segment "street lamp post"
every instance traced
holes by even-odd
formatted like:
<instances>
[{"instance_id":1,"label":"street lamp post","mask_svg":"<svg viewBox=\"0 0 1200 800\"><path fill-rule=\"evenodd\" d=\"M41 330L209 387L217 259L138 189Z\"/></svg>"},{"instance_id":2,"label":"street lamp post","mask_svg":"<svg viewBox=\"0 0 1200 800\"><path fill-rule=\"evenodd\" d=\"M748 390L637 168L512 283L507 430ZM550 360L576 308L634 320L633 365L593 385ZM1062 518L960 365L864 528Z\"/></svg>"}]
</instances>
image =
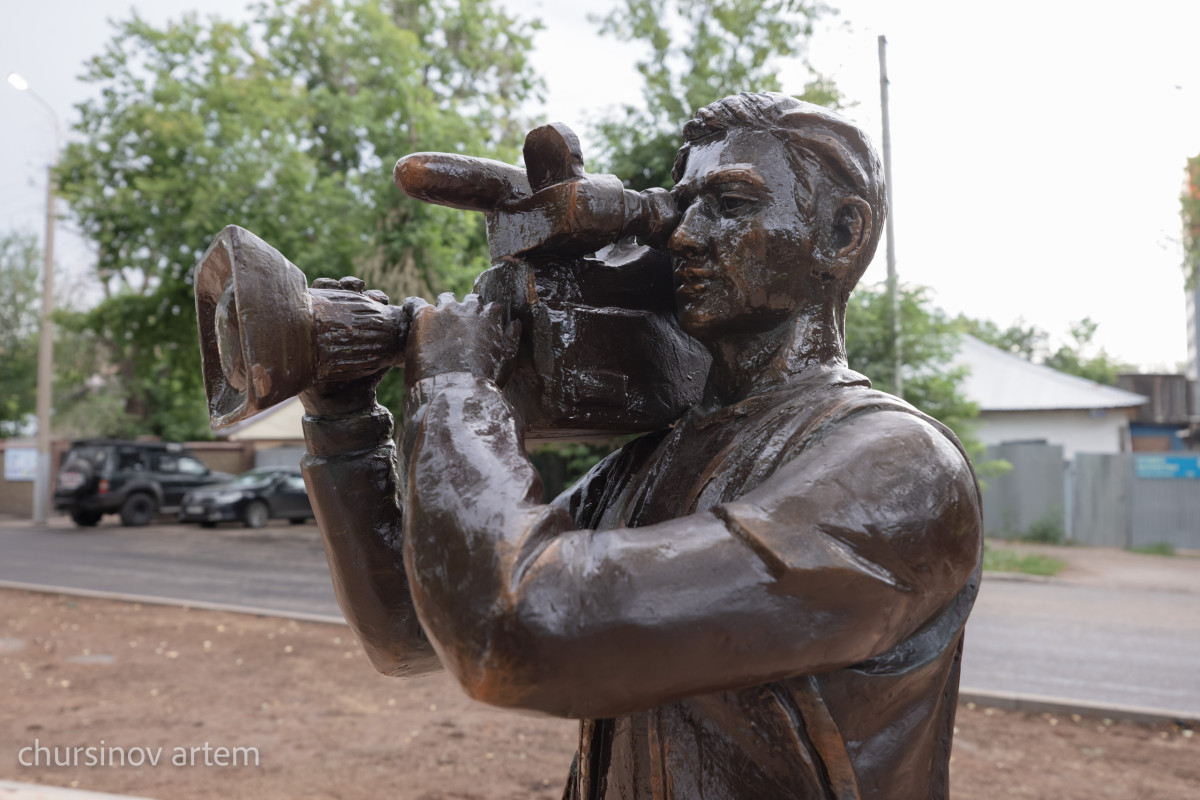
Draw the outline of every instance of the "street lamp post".
<instances>
[{"instance_id":1,"label":"street lamp post","mask_svg":"<svg viewBox=\"0 0 1200 800\"><path fill-rule=\"evenodd\" d=\"M33 506L33 523L45 526L49 515L51 471L51 410L53 363L53 327L52 316L54 305L53 282L53 253L56 206L53 171L57 158L61 132L59 118L53 107L31 88L26 80L14 72L7 79L13 87L31 96L49 112L54 123L55 132L54 155L47 167L47 182L44 257L39 336L36 409L37 417L37 467L35 475Z\"/></svg>"}]
</instances>

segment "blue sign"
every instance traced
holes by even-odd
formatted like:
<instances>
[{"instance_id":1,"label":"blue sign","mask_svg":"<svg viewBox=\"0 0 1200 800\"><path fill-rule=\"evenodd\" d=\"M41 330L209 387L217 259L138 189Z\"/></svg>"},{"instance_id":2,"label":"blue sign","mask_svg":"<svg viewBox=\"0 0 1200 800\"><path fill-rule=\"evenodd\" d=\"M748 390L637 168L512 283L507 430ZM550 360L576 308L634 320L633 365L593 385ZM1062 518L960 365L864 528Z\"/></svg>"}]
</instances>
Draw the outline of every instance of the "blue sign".
<instances>
[{"instance_id":1,"label":"blue sign","mask_svg":"<svg viewBox=\"0 0 1200 800\"><path fill-rule=\"evenodd\" d=\"M1135 460L1135 470L1137 478L1150 479L1200 479L1200 456L1160 456L1138 455Z\"/></svg>"},{"instance_id":2,"label":"blue sign","mask_svg":"<svg viewBox=\"0 0 1200 800\"><path fill-rule=\"evenodd\" d=\"M4 480L29 482L35 480L38 452L35 448L9 447L3 451L4 461Z\"/></svg>"}]
</instances>

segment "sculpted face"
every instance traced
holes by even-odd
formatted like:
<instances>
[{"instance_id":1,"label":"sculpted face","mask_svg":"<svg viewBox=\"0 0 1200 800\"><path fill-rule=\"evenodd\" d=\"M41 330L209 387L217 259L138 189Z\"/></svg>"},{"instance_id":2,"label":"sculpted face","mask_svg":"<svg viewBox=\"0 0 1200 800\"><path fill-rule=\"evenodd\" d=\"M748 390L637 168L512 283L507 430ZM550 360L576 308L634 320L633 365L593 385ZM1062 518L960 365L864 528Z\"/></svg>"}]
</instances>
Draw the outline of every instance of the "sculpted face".
<instances>
[{"instance_id":1,"label":"sculpted face","mask_svg":"<svg viewBox=\"0 0 1200 800\"><path fill-rule=\"evenodd\" d=\"M815 195L816 164L788 157L784 144L767 131L734 130L719 139L691 145L684 174L673 191L683 216L668 243L673 259L678 317L682 329L703 342L725 335L764 331L781 323L799 304L816 299L820 288L815 264L822 259L820 206Z\"/></svg>"}]
</instances>

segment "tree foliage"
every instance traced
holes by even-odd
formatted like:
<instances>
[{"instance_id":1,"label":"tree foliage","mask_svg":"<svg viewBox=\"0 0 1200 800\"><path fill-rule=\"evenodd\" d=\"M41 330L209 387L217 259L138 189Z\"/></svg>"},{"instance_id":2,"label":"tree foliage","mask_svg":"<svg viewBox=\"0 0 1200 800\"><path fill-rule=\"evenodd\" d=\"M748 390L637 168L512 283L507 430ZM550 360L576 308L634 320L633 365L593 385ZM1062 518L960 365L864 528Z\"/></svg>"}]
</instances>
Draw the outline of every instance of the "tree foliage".
<instances>
[{"instance_id":1,"label":"tree foliage","mask_svg":"<svg viewBox=\"0 0 1200 800\"><path fill-rule=\"evenodd\" d=\"M21 429L25 420L35 412L36 398L38 336L40 308L39 269L42 257L36 236L22 232L11 232L0 236L0 437L14 435Z\"/></svg>"},{"instance_id":2,"label":"tree foliage","mask_svg":"<svg viewBox=\"0 0 1200 800\"><path fill-rule=\"evenodd\" d=\"M97 244L106 298L80 322L105 345L124 391L126 412L147 431L176 439L206 434L191 269L214 235L231 222L249 228L279 249L312 278L356 274L395 296L464 289L488 263L480 216L406 200L390 183L394 158L415 150L457 151L514 160L526 126L519 106L539 88L527 62L532 26L517 22L486 0L270 0L256 7L252 21L242 24L191 15L160 28L135 15L119 25L104 51L88 63L83 79L100 89L98 98L79 105L78 139L63 154L57 178L77 225Z\"/></svg>"},{"instance_id":3,"label":"tree foliage","mask_svg":"<svg viewBox=\"0 0 1200 800\"><path fill-rule=\"evenodd\" d=\"M953 321L958 329L996 347L1035 363L1039 363L1065 373L1109 385L1116 385L1119 373L1133 370L1132 366L1114 359L1102 348L1097 348L1092 344L1099 324L1087 317L1069 325L1071 340L1051 350L1049 344L1049 335L1045 330L1019 320L1004 329L991 320L977 320L961 315Z\"/></svg>"},{"instance_id":4,"label":"tree foliage","mask_svg":"<svg viewBox=\"0 0 1200 800\"><path fill-rule=\"evenodd\" d=\"M1200 154L1188 160L1186 168L1188 180L1184 192L1181 196L1181 209L1183 221L1184 268L1186 287L1190 290L1195 290L1200 283Z\"/></svg>"},{"instance_id":5,"label":"tree foliage","mask_svg":"<svg viewBox=\"0 0 1200 800\"><path fill-rule=\"evenodd\" d=\"M1071 343L1064 344L1048 355L1042 363L1056 370L1108 385L1116 385L1119 372L1132 371L1132 367L1111 358L1103 348L1096 349L1093 345L1094 336L1099 324L1087 317L1070 325Z\"/></svg>"},{"instance_id":6,"label":"tree foliage","mask_svg":"<svg viewBox=\"0 0 1200 800\"><path fill-rule=\"evenodd\" d=\"M600 32L626 42L640 42L649 52L636 66L643 81L643 105L625 105L620 118L599 123L594 132L599 145L602 168L622 178L633 189L671 186L670 172L680 141L681 125L704 105L739 91L781 91L777 68L781 58L804 58L815 20L829 9L809 0L623 0L600 21ZM842 99L832 81L810 70L811 79L800 99L836 108Z\"/></svg>"},{"instance_id":7,"label":"tree foliage","mask_svg":"<svg viewBox=\"0 0 1200 800\"><path fill-rule=\"evenodd\" d=\"M979 408L961 394L961 384L966 375L965 368L951 365L958 346L958 329L953 321L930 301L928 288L902 285L900 289L901 347L904 382L904 399L945 424L965 440L970 439L970 423L977 415ZM851 368L868 376L875 388L891 393L895 386L895 366L891 338L891 306L886 283L857 286L850 299L846 319L847 360Z\"/></svg>"},{"instance_id":8,"label":"tree foliage","mask_svg":"<svg viewBox=\"0 0 1200 800\"><path fill-rule=\"evenodd\" d=\"M974 430L979 407L963 394L962 384L967 375L967 368L953 364L963 326L960 318L952 319L933 304L926 287L900 285L901 349L905 400L949 427L955 432L971 459L982 487L986 489L986 479L1003 475L1011 469L1011 464L1001 459L988 459L986 447L976 436ZM894 391L895 366L892 346L891 303L886 281L871 285L859 285L850 296L846 320L846 345L849 367L871 378L874 388L890 393Z\"/></svg>"},{"instance_id":9,"label":"tree foliage","mask_svg":"<svg viewBox=\"0 0 1200 800\"><path fill-rule=\"evenodd\" d=\"M1030 361L1039 360L1044 357L1048 336L1044 330L1026 323L1020 318L1007 327L1002 327L993 321L972 319L960 314L955 320L955 325L963 332L971 335L997 348Z\"/></svg>"}]
</instances>

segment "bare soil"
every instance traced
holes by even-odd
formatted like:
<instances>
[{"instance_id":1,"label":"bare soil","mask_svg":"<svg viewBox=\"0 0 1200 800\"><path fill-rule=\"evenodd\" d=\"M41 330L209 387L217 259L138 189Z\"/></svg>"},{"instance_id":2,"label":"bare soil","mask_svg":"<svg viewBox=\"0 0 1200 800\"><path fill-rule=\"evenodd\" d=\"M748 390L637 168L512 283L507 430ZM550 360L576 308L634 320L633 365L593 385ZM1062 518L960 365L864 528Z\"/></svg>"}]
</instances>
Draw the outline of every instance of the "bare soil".
<instances>
[{"instance_id":1,"label":"bare soil","mask_svg":"<svg viewBox=\"0 0 1200 800\"><path fill-rule=\"evenodd\" d=\"M262 617L0 590L0 778L173 800L197 798L392 798L410 800L558 800L576 744L576 723L499 711L470 701L443 675L404 681L377 676L346 627ZM1017 798L1165 800L1200 797L1200 739L1183 724L1151 726L1087 717L1057 717L962 705L951 768L954 797L987 800ZM115 746L133 757L162 748L157 766L108 765ZM41 766L22 766L36 756Z\"/></svg>"}]
</instances>

